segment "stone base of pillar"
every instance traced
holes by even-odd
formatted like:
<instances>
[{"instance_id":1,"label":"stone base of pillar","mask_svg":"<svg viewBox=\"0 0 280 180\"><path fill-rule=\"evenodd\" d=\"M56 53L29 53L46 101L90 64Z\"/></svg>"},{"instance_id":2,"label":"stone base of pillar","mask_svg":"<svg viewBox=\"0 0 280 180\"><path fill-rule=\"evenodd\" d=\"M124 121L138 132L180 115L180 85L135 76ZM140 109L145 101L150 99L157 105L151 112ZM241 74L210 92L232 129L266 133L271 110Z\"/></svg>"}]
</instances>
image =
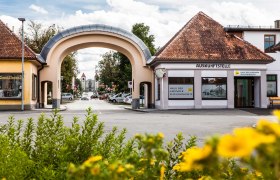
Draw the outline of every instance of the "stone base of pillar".
<instances>
[{"instance_id":1,"label":"stone base of pillar","mask_svg":"<svg viewBox=\"0 0 280 180\"><path fill-rule=\"evenodd\" d=\"M131 102L132 108L133 109L139 109L140 107L140 103L139 98L135 99L132 99L132 104Z\"/></svg>"},{"instance_id":2,"label":"stone base of pillar","mask_svg":"<svg viewBox=\"0 0 280 180\"><path fill-rule=\"evenodd\" d=\"M53 109L57 109L60 108L60 99L52 99L52 107Z\"/></svg>"},{"instance_id":3,"label":"stone base of pillar","mask_svg":"<svg viewBox=\"0 0 280 180\"><path fill-rule=\"evenodd\" d=\"M153 109L155 109L155 104L148 104L148 108Z\"/></svg>"}]
</instances>

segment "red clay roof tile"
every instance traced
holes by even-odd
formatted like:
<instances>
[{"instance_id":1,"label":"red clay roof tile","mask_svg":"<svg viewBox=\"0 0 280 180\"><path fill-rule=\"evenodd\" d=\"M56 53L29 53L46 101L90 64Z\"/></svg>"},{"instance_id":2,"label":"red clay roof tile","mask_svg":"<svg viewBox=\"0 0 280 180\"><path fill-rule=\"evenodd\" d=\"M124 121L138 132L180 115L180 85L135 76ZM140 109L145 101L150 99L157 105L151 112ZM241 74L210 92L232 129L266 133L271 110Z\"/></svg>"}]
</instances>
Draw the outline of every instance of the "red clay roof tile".
<instances>
[{"instance_id":1,"label":"red clay roof tile","mask_svg":"<svg viewBox=\"0 0 280 180\"><path fill-rule=\"evenodd\" d=\"M21 59L22 57L22 41L5 25L0 19L0 59ZM37 60L36 55L29 47L25 45L25 59L32 60Z\"/></svg>"},{"instance_id":2,"label":"red clay roof tile","mask_svg":"<svg viewBox=\"0 0 280 180\"><path fill-rule=\"evenodd\" d=\"M176 33L174 37L162 48L156 54L153 63L157 61L165 61L172 62L176 61L189 62L226 62L224 61L235 63L271 63L274 59L246 41L234 35L226 33L223 26L202 12L200 12L192 18L180 31Z\"/></svg>"}]
</instances>

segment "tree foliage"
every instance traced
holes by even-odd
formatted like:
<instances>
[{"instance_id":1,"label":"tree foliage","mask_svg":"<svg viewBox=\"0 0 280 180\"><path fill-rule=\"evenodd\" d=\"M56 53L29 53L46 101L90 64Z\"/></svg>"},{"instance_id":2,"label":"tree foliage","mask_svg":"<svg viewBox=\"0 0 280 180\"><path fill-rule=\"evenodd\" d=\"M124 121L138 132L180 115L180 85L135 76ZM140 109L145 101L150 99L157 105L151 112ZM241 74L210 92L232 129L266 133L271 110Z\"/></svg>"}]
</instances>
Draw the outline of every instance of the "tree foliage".
<instances>
[{"instance_id":1,"label":"tree foliage","mask_svg":"<svg viewBox=\"0 0 280 180\"><path fill-rule=\"evenodd\" d=\"M26 44L36 53L40 53L47 42L61 30L62 29L54 24L46 28L41 24L33 21L30 21L28 25L28 32L25 37L26 41ZM76 78L79 71L78 70L78 66L77 61L75 55L77 54L74 52L65 57L62 63L61 68L61 76L63 76L62 87L62 91L65 92L71 91L70 90L72 82L72 78L74 77Z\"/></svg>"},{"instance_id":2,"label":"tree foliage","mask_svg":"<svg viewBox=\"0 0 280 180\"><path fill-rule=\"evenodd\" d=\"M150 27L146 25L143 23L137 23L133 25L132 29L132 33L142 40L149 49L151 53L151 55L154 55L156 53L156 49L154 43L155 39L154 35L150 35L149 32L150 34Z\"/></svg>"},{"instance_id":3,"label":"tree foliage","mask_svg":"<svg viewBox=\"0 0 280 180\"><path fill-rule=\"evenodd\" d=\"M126 56L119 52L110 52L102 56L102 60L100 62L99 67L100 71L99 77L97 74L96 76L100 81L102 83L110 87L112 87L112 82L117 85L116 90L116 92L127 92L129 91L128 87L127 82L132 80L132 69L131 64L129 60ZM134 24L131 31L135 35L143 41L149 49L152 55L154 55L156 51L156 49L154 43L154 35L150 35L150 27L145 25L144 23L138 23ZM103 65L107 63L107 66Z\"/></svg>"}]
</instances>

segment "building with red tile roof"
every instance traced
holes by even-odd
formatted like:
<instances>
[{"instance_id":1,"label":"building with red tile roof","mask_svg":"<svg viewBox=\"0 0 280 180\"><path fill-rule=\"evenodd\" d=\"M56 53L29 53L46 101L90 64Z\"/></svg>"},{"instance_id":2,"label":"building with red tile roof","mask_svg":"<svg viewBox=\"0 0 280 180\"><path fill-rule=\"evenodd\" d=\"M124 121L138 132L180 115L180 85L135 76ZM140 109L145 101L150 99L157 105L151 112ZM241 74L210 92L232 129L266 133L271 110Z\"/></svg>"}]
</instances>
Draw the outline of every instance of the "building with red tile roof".
<instances>
[{"instance_id":1,"label":"building with red tile roof","mask_svg":"<svg viewBox=\"0 0 280 180\"><path fill-rule=\"evenodd\" d=\"M203 13L204 12L200 12L192 18L181 30L177 32L171 40L156 53L153 63L162 62L179 62L183 63L200 62L211 62L234 63L264 63L264 64L272 62L273 58L269 56L248 42L232 34L227 33L224 29L224 27L210 17Z\"/></svg>"},{"instance_id":2,"label":"building with red tile roof","mask_svg":"<svg viewBox=\"0 0 280 180\"><path fill-rule=\"evenodd\" d=\"M180 30L158 51L153 59L147 63L155 69L155 91L156 96L155 106L159 109L183 109L220 108L229 108L250 107L267 108L268 103L267 98L266 65L275 61L273 58L240 37L232 33L228 33L223 26L202 12L199 12Z\"/></svg>"},{"instance_id":3,"label":"building with red tile roof","mask_svg":"<svg viewBox=\"0 0 280 180\"><path fill-rule=\"evenodd\" d=\"M0 110L21 110L22 95L22 42L0 19ZM37 103L38 94L38 68L42 66L42 62L38 59L36 55L29 47L25 45L24 48L25 52L24 57L24 109L34 109Z\"/></svg>"}]
</instances>

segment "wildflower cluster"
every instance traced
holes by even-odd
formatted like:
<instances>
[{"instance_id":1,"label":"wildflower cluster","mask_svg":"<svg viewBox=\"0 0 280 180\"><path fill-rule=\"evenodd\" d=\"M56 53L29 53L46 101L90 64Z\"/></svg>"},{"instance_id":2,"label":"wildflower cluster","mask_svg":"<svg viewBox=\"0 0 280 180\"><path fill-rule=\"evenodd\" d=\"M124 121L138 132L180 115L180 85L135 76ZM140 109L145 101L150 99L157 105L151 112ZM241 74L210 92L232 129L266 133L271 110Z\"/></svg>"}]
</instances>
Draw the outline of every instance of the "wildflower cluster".
<instances>
[{"instance_id":1,"label":"wildflower cluster","mask_svg":"<svg viewBox=\"0 0 280 180\"><path fill-rule=\"evenodd\" d=\"M225 179L229 178L238 179L280 179L280 124L280 110L275 110L274 114L279 120L278 122L273 122L266 120L261 120L257 123L256 128L251 127L235 128L232 134L226 134L220 137L213 137L207 141L203 147L193 147L182 153L181 160L173 169L178 173L178 177L184 178L188 178L195 173L199 172L201 178Z\"/></svg>"}]
</instances>

